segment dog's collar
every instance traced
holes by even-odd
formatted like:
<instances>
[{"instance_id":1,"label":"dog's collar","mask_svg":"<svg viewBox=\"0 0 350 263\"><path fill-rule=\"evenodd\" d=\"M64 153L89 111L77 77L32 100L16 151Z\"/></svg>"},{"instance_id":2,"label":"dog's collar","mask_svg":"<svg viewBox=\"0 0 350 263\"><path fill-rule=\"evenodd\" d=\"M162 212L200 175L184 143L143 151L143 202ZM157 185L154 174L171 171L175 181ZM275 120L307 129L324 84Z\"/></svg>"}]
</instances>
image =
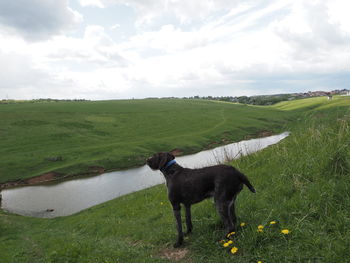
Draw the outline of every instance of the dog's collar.
<instances>
[{"instance_id":1,"label":"dog's collar","mask_svg":"<svg viewBox=\"0 0 350 263\"><path fill-rule=\"evenodd\" d=\"M177 162L173 159L174 160L169 161L161 170L162 171L164 171L171 166Z\"/></svg>"}]
</instances>

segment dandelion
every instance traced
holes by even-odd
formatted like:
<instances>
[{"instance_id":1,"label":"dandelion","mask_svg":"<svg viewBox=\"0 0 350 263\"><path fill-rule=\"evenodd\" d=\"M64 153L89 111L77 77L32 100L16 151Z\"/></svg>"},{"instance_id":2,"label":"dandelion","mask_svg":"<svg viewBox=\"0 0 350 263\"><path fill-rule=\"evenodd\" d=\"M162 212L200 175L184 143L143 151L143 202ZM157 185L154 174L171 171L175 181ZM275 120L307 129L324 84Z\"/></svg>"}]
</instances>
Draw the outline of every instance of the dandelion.
<instances>
[{"instance_id":1,"label":"dandelion","mask_svg":"<svg viewBox=\"0 0 350 263\"><path fill-rule=\"evenodd\" d=\"M258 261L257 263L264 263L262 261Z\"/></svg>"},{"instance_id":2,"label":"dandelion","mask_svg":"<svg viewBox=\"0 0 350 263\"><path fill-rule=\"evenodd\" d=\"M263 232L264 226L263 225L259 225L258 228L257 232Z\"/></svg>"},{"instance_id":3,"label":"dandelion","mask_svg":"<svg viewBox=\"0 0 350 263\"><path fill-rule=\"evenodd\" d=\"M227 242L229 245L234 243L233 242L232 240L231 240L230 240Z\"/></svg>"},{"instance_id":4,"label":"dandelion","mask_svg":"<svg viewBox=\"0 0 350 263\"><path fill-rule=\"evenodd\" d=\"M236 247L232 247L231 249L231 253L234 254L238 252L238 248Z\"/></svg>"},{"instance_id":5,"label":"dandelion","mask_svg":"<svg viewBox=\"0 0 350 263\"><path fill-rule=\"evenodd\" d=\"M281 233L285 235L287 235L291 232L287 229L283 229L282 231L281 229Z\"/></svg>"},{"instance_id":6,"label":"dandelion","mask_svg":"<svg viewBox=\"0 0 350 263\"><path fill-rule=\"evenodd\" d=\"M228 238L233 235L235 234L235 232L231 232L227 234L227 238Z\"/></svg>"},{"instance_id":7,"label":"dandelion","mask_svg":"<svg viewBox=\"0 0 350 263\"><path fill-rule=\"evenodd\" d=\"M273 225L277 223L276 221L272 221L271 220L270 225Z\"/></svg>"},{"instance_id":8,"label":"dandelion","mask_svg":"<svg viewBox=\"0 0 350 263\"><path fill-rule=\"evenodd\" d=\"M247 224L244 222L243 222L239 225L242 227L243 227Z\"/></svg>"},{"instance_id":9,"label":"dandelion","mask_svg":"<svg viewBox=\"0 0 350 263\"><path fill-rule=\"evenodd\" d=\"M227 243L226 241L223 245L224 247L228 247L229 245L228 241Z\"/></svg>"}]
</instances>

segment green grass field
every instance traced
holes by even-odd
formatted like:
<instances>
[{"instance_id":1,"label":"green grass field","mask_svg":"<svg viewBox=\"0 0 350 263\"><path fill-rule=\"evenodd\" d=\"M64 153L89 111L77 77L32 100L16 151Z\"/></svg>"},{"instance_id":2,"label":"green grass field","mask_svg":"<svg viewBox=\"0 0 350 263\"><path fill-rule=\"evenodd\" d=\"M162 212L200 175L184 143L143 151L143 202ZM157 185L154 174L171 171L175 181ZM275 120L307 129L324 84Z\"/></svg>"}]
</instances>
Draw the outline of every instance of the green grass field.
<instances>
[{"instance_id":1,"label":"green grass field","mask_svg":"<svg viewBox=\"0 0 350 263\"><path fill-rule=\"evenodd\" d=\"M0 135L2 139L0 143L0 182L31 177L53 171L66 175L75 174L82 174L88 171L88 167L95 166L103 167L107 170L118 170L143 164L146 158L155 152L172 150L176 148L181 149L184 154L191 153L220 144L241 140L248 135L255 135L264 129L279 133L286 123L293 118L293 114L276 108L258 107L207 101L174 99L170 100L160 99L144 100L85 102L48 102L36 103L0 104ZM63 161L51 161L60 156Z\"/></svg>"},{"instance_id":2,"label":"green grass field","mask_svg":"<svg viewBox=\"0 0 350 263\"><path fill-rule=\"evenodd\" d=\"M0 248L1 262L124 262L189 262L193 263L220 262L311 262L348 262L350 255L350 176L350 98L340 97L330 102L314 99L281 103L271 108L282 108L296 119L287 124L292 134L280 143L262 151L243 158L232 163L248 176L257 191L255 195L244 189L237 199L237 214L240 222L246 223L233 238L234 243L225 248L220 242L223 226L210 199L194 206L192 212L194 232L185 239L184 247L177 249L172 248L176 233L172 210L167 200L166 187L161 185L121 197L91 208L71 216L52 219L37 219L0 212ZM237 254L231 254L229 249L234 246L238 248ZM291 232L287 236L281 233L281 229L287 229ZM259 225L265 226L262 232L257 231ZM222 129L213 130L218 131L214 137L222 133ZM261 107L257 111L272 110ZM270 225L270 221L277 221L276 225ZM245 106L236 105L232 108Z\"/></svg>"}]
</instances>

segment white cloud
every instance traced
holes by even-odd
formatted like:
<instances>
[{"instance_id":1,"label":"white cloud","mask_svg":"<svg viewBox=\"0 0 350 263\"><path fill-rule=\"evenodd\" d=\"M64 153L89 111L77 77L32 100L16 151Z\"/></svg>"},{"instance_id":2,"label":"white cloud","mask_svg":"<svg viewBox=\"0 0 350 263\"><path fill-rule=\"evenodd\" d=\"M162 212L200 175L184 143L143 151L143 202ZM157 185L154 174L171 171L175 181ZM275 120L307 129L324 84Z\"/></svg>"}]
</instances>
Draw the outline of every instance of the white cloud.
<instances>
[{"instance_id":1,"label":"white cloud","mask_svg":"<svg viewBox=\"0 0 350 263\"><path fill-rule=\"evenodd\" d=\"M326 6L328 10L329 16L329 21L331 24L335 24L339 26L339 31L340 29L343 33L350 34L350 18L349 14L350 6L350 2L347 0L335 0L331 1L327 1Z\"/></svg>"},{"instance_id":2,"label":"white cloud","mask_svg":"<svg viewBox=\"0 0 350 263\"><path fill-rule=\"evenodd\" d=\"M101 0L79 0L80 5L84 7L87 6L97 7L100 8L104 8L105 6Z\"/></svg>"},{"instance_id":3,"label":"white cloud","mask_svg":"<svg viewBox=\"0 0 350 263\"><path fill-rule=\"evenodd\" d=\"M341 19L337 16L338 12L334 11L339 9L342 5L339 0L338 3L331 1L313 1L312 3L298 0L294 2L290 13L282 19L276 22L271 26L272 30L286 43L290 46L291 51L288 55L290 65L298 71L303 72L314 72L323 73L332 72L340 70L350 70L349 58L350 54L350 34L342 29L349 19Z\"/></svg>"},{"instance_id":4,"label":"white cloud","mask_svg":"<svg viewBox=\"0 0 350 263\"><path fill-rule=\"evenodd\" d=\"M240 1L236 0L193 0L189 1L175 0L161 0L157 1L151 0L100 0L102 1L94 0L79 0L81 4L86 5L90 2L97 6L96 2L101 3L105 7L113 5L124 5L133 8L137 14L136 25L141 26L153 23L155 20L165 16L174 15L182 24L186 24L205 19L218 12L223 11L236 7ZM247 3L254 3L254 0L248 0Z\"/></svg>"},{"instance_id":5,"label":"white cloud","mask_svg":"<svg viewBox=\"0 0 350 263\"><path fill-rule=\"evenodd\" d=\"M94 25L84 24L85 30L78 36L70 36L62 34L67 27L63 25L57 29L49 31L50 27L43 33L34 27L27 31L38 39L40 34L47 36L39 42L28 42L15 35L9 35L7 31L0 31L0 66L5 69L0 75L0 98L6 94L23 98L42 97L72 98L81 97L92 99L168 96L215 95L249 95L265 93L289 91L322 87L327 87L327 78L333 78L337 74L350 71L349 19L343 11L348 5L345 1L337 0L333 1L271 0L261 1L259 5L250 0L241 5L236 1L191 1L182 5L177 1L140 1L104 0L100 7L107 7L112 4L128 5L136 10L138 15L136 23L143 21L148 25L138 27L135 35L118 41L113 38L113 34L120 34L124 26L117 18L113 23ZM81 1L81 5L87 6L96 5L96 1ZM160 22L165 15L176 18L178 22L167 20ZM0 21L0 28L9 25ZM324 78L317 77L324 73Z\"/></svg>"},{"instance_id":6,"label":"white cloud","mask_svg":"<svg viewBox=\"0 0 350 263\"><path fill-rule=\"evenodd\" d=\"M121 27L120 24L116 24L112 26L111 25L110 29L113 30L119 29Z\"/></svg>"},{"instance_id":7,"label":"white cloud","mask_svg":"<svg viewBox=\"0 0 350 263\"><path fill-rule=\"evenodd\" d=\"M60 34L68 30L71 30L74 26L82 21L82 16L77 12L72 10L68 5L68 0L62 0L58 1L54 0L29 0L31 1L23 0L18 0L14 1L0 1L0 31L4 31L10 34L15 33L20 35L26 39L34 41L43 40L47 39L54 35Z\"/></svg>"},{"instance_id":8,"label":"white cloud","mask_svg":"<svg viewBox=\"0 0 350 263\"><path fill-rule=\"evenodd\" d=\"M63 36L57 36L45 41L28 43L16 36L8 37L0 34L0 66L3 70L0 73L0 97L4 98L8 95L11 99L15 97L28 99L41 97L70 98L83 97L92 99L95 98L106 98L106 96L118 97L120 90L127 88L126 82L122 77L121 73L127 62L117 47L104 31L104 28L100 26L87 26L83 39Z\"/></svg>"}]
</instances>

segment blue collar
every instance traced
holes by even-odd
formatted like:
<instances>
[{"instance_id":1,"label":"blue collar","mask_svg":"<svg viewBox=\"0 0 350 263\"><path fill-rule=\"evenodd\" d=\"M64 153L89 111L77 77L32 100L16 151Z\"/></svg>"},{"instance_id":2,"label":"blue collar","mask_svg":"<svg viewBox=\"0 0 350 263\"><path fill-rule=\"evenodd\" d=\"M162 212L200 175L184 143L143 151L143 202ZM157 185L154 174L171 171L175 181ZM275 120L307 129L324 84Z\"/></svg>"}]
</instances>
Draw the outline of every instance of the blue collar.
<instances>
[{"instance_id":1,"label":"blue collar","mask_svg":"<svg viewBox=\"0 0 350 263\"><path fill-rule=\"evenodd\" d=\"M173 159L174 160L169 161L165 166L165 167L160 170L163 171L164 171L171 166L177 162Z\"/></svg>"}]
</instances>

